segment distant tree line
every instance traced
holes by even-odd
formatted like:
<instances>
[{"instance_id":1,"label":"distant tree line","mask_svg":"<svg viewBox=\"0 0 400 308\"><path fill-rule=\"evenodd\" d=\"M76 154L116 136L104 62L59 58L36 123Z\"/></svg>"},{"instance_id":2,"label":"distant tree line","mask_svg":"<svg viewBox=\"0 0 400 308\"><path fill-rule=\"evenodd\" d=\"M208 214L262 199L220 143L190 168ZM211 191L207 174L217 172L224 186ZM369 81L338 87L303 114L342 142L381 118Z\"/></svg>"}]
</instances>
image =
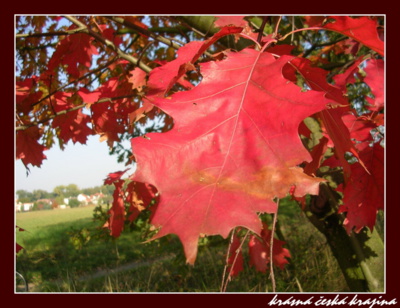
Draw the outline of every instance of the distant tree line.
<instances>
[{"instance_id":1,"label":"distant tree line","mask_svg":"<svg viewBox=\"0 0 400 308\"><path fill-rule=\"evenodd\" d=\"M85 188L81 189L75 184L70 184L68 185L60 185L55 187L52 192L40 189L34 190L32 192L25 190L17 190L16 193L19 202L24 203L33 203L43 199L47 199L54 200L58 204L63 204L64 198L69 198L72 203L71 206L77 206L80 204L76 198L79 194L84 194L89 196L100 192L107 197L110 197L110 201L113 193L114 187L111 185L107 185L97 186L89 188Z\"/></svg>"}]
</instances>

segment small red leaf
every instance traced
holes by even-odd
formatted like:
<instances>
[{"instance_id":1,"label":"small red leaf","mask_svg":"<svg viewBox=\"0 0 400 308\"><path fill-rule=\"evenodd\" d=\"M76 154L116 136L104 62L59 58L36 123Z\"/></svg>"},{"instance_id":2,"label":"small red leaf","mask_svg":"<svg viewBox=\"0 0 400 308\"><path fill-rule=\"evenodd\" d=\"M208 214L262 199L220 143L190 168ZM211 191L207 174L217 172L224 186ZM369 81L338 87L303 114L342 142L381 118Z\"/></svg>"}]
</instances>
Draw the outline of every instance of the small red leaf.
<instances>
[{"instance_id":1,"label":"small red leaf","mask_svg":"<svg viewBox=\"0 0 400 308\"><path fill-rule=\"evenodd\" d=\"M372 231L375 224L377 211L384 208L384 149L379 144L375 144L373 147L367 146L364 150L360 152L360 157L365 163L370 173L369 175L359 164L351 165L352 176L344 188L344 195L343 204L338 211L343 212L347 212L344 226L349 234L354 229L356 233L366 226Z\"/></svg>"},{"instance_id":2,"label":"small red leaf","mask_svg":"<svg viewBox=\"0 0 400 308\"><path fill-rule=\"evenodd\" d=\"M94 38L86 34L80 33L69 35L60 41L57 46L55 51L52 56L49 62L48 67L49 71L55 70L58 66L63 65L67 65L67 71L73 78L78 78L84 75L89 69L91 65L93 55L97 55L98 53L97 49L92 43Z\"/></svg>"},{"instance_id":3,"label":"small red leaf","mask_svg":"<svg viewBox=\"0 0 400 308\"><path fill-rule=\"evenodd\" d=\"M108 174L107 178L104 181L104 185L110 185L114 183L115 182L119 181L123 175L124 174L131 168L128 168L123 171L119 171L112 173Z\"/></svg>"},{"instance_id":4,"label":"small red leaf","mask_svg":"<svg viewBox=\"0 0 400 308\"><path fill-rule=\"evenodd\" d=\"M384 68L384 61L380 59L372 59L367 62L367 66L364 70L368 75L364 78L364 82L367 83L370 88L372 93L375 97L374 99L370 99L372 105L371 109L376 111L382 109L384 106L384 75L385 77Z\"/></svg>"},{"instance_id":5,"label":"small red leaf","mask_svg":"<svg viewBox=\"0 0 400 308\"><path fill-rule=\"evenodd\" d=\"M241 27L243 28L247 26L248 24L249 23L245 20L244 19L245 16L233 16L226 15L222 16L217 16L216 15L217 19L214 23L216 27L223 28L221 27L233 25L237 27Z\"/></svg>"},{"instance_id":6,"label":"small red leaf","mask_svg":"<svg viewBox=\"0 0 400 308\"><path fill-rule=\"evenodd\" d=\"M59 137L66 143L70 140L72 140L74 144L79 141L82 144L86 144L87 138L88 136L93 134L91 128L87 127L90 122L90 117L87 115L82 113L82 109L77 109L79 110L70 111L64 114L60 114L53 120L52 125L53 128L59 128ZM62 111L68 110L74 107L74 104L69 102L68 99L72 96L68 93L58 92L54 95L56 102L53 107L56 112L58 113Z\"/></svg>"},{"instance_id":7,"label":"small red leaf","mask_svg":"<svg viewBox=\"0 0 400 308\"><path fill-rule=\"evenodd\" d=\"M263 229L261 233L261 238L251 235L249 243L250 265L254 266L258 271L262 272L266 271L270 262L271 232L268 228L266 224L263 224ZM283 269L285 265L289 263L287 259L291 257L290 253L287 249L282 247L286 243L274 238L273 241L272 253L273 261L273 265Z\"/></svg>"},{"instance_id":8,"label":"small red leaf","mask_svg":"<svg viewBox=\"0 0 400 308\"><path fill-rule=\"evenodd\" d=\"M123 187L124 182L123 180L113 181L115 188L113 195L113 201L112 206L109 211L109 218L107 222L104 226L110 230L112 236L116 238L119 237L124 227L125 217L125 210L123 194L122 185Z\"/></svg>"},{"instance_id":9,"label":"small red leaf","mask_svg":"<svg viewBox=\"0 0 400 308\"><path fill-rule=\"evenodd\" d=\"M17 131L16 136L16 158L21 159L25 166L31 164L34 166L40 167L43 160L47 158L43 153L44 150L46 150L45 146L41 145L38 141L42 134L40 130L37 126L33 126L24 130Z\"/></svg>"}]
</instances>

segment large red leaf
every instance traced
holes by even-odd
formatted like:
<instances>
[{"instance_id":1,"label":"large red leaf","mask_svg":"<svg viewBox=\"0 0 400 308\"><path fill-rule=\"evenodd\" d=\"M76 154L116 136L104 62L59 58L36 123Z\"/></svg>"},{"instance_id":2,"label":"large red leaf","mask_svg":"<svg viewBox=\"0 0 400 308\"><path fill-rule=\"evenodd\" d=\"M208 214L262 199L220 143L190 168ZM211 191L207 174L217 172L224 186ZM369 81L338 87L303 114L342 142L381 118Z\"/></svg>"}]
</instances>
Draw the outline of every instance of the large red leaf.
<instances>
[{"instance_id":1,"label":"large red leaf","mask_svg":"<svg viewBox=\"0 0 400 308\"><path fill-rule=\"evenodd\" d=\"M230 53L225 61L202 64L203 79L200 85L190 91L177 93L170 99L155 98L154 103L175 119L174 129L164 134L148 134L146 138L132 138L132 147L138 166L132 180L153 184L160 194L160 202L152 220L152 224L162 228L154 238L173 233L178 235L183 244L188 262L195 263L198 239L201 234L212 235L219 234L226 238L233 227L242 226L259 234L262 227L257 212L276 212L275 197L282 198L296 185L296 195L317 194L321 180L305 175L297 165L312 158L304 147L298 135L298 126L306 117L325 108L327 101L321 92L311 91L305 92L285 79L281 73L286 61L276 59L269 53L247 49L237 53Z\"/></svg>"}]
</instances>

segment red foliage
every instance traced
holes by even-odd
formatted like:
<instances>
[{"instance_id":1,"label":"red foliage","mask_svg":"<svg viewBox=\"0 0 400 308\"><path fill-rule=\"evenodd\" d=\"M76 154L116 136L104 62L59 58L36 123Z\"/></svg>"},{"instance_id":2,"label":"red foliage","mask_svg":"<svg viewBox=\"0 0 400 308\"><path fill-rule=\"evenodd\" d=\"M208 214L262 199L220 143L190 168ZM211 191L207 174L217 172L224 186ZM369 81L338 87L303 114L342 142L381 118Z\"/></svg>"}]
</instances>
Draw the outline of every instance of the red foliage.
<instances>
[{"instance_id":1,"label":"red foliage","mask_svg":"<svg viewBox=\"0 0 400 308\"><path fill-rule=\"evenodd\" d=\"M302 31L330 30L348 37L322 47L307 59L296 55L296 46L283 44L281 32L263 36L255 32L243 16L219 16L214 24L220 31L210 38L185 44L179 49L175 61L171 55L157 58L151 63L146 59L145 50L153 44L148 27L135 17L122 17L124 23L138 32L139 61L130 64L128 55L118 60L103 57L110 49L120 57L125 54L118 47L126 42L110 24L93 20L83 34L75 25L67 30L74 34L62 36L39 78L29 72L16 82L16 102L17 122L21 129L16 132L16 157L26 165L40 166L46 157L43 152L51 141L49 131L53 129L60 143L75 142L86 143L87 136L97 134L112 147L124 133L132 133L135 124L144 122L148 116L163 112L170 116L164 121L174 127L168 132L147 134L145 138L132 138L131 143L137 169L127 182L122 178L127 170L109 174L104 183L115 186L114 199L107 224L112 236L119 237L126 221L133 222L144 209L152 210L151 223L161 230L152 239L174 233L182 240L188 264L196 261L198 238L207 235L220 235L226 238L237 226L253 231L249 241L250 263L263 272L268 267L271 233L259 218L259 213L276 213L275 199L291 194L293 198L305 203L305 195L319 193L319 184L326 180L316 177L321 165L342 168L344 176L341 212L346 213L345 227L348 232L374 227L377 210L383 209L384 179L383 165L384 150L369 133L384 123L384 69L382 31L374 17L316 16L303 18L308 27ZM370 104L362 116L358 116L348 99L347 84L361 81L368 85L373 97L364 97ZM238 51L220 49L205 60L200 57L226 35L233 35L237 44L240 35L255 44ZM307 150L300 137L311 140L313 133L302 121L311 116L319 123L324 137ZM273 263L282 268L290 255L279 240L274 240ZM354 62L338 68L323 69L323 65L330 64L329 56L354 56ZM100 85L90 88L89 77L94 55L98 56L97 64L108 63L94 73ZM234 236L227 262L231 267L240 239ZM236 275L242 268L243 255L239 252L232 274ZM361 44L373 50L368 56L358 55ZM140 69L140 63L146 62L153 68L149 74ZM64 74L69 85L60 87L58 76ZM334 156L326 160L327 148L333 149ZM190 71L201 77L201 82L190 78ZM45 21L36 21L35 29L44 27ZM349 162L347 155L352 155L357 162ZM91 112L81 112L84 105ZM360 68L362 63L366 65L363 73ZM39 58L44 59L48 56L43 53ZM34 36L31 42L40 42Z\"/></svg>"}]
</instances>

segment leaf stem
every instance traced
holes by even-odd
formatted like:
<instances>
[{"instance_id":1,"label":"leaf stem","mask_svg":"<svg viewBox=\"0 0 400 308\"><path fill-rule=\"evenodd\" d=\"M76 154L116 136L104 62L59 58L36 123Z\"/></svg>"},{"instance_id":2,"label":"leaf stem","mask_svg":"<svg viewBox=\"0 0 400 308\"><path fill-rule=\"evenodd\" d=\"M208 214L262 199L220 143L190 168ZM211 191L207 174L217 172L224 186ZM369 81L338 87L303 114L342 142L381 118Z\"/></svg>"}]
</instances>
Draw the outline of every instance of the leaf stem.
<instances>
[{"instance_id":1,"label":"leaf stem","mask_svg":"<svg viewBox=\"0 0 400 308\"><path fill-rule=\"evenodd\" d=\"M278 34L279 26L282 19L282 16L279 16L277 21L275 27L273 34L273 38L276 38Z\"/></svg>"},{"instance_id":2,"label":"leaf stem","mask_svg":"<svg viewBox=\"0 0 400 308\"><path fill-rule=\"evenodd\" d=\"M293 34L297 32L299 32L311 30L327 30L329 29L324 29L320 27L311 27L307 28L303 28L294 30L288 33L278 40L280 41L284 41L288 36Z\"/></svg>"},{"instance_id":3,"label":"leaf stem","mask_svg":"<svg viewBox=\"0 0 400 308\"><path fill-rule=\"evenodd\" d=\"M279 198L277 201L277 209L275 214L274 215L271 233L270 248L270 274L272 285L272 290L275 294L276 290L276 283L274 274L273 263L273 243L275 230L277 221L277 217L279 206Z\"/></svg>"}]
</instances>

